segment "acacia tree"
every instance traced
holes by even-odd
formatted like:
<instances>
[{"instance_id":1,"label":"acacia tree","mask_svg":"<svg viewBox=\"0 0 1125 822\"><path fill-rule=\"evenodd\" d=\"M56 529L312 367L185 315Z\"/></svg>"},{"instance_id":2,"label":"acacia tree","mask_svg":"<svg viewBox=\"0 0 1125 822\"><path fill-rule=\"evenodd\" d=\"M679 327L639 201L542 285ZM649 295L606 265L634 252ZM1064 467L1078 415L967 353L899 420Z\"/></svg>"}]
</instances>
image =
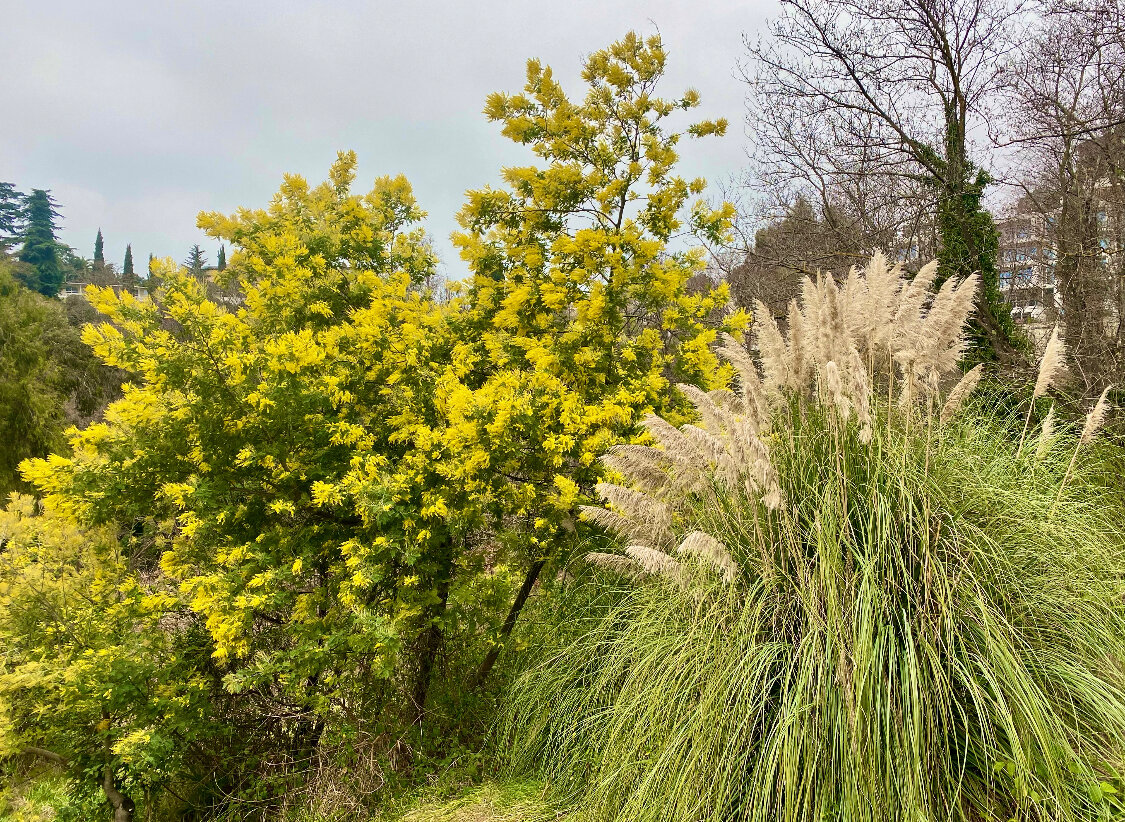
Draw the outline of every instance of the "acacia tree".
<instances>
[{"instance_id":1,"label":"acacia tree","mask_svg":"<svg viewBox=\"0 0 1125 822\"><path fill-rule=\"evenodd\" d=\"M165 583L143 583L135 557L130 559L113 527L82 528L63 508L41 507L31 498L16 493L0 512L0 684L0 759L15 754L34 755L60 766L85 794L98 787L113 809L115 822L130 822L140 795L157 801L163 788L190 790L190 761L225 731L214 715L215 686L206 666L206 647L193 647L190 634L198 629L185 617L182 602Z\"/></svg>"},{"instance_id":2,"label":"acacia tree","mask_svg":"<svg viewBox=\"0 0 1125 822\"><path fill-rule=\"evenodd\" d=\"M67 505L86 523L142 524L162 554L161 567L211 634L216 662L243 715L261 718L261 736L288 756L304 758L315 748L332 708L343 722L360 722L396 705L398 692L386 686L434 593L419 583L434 556L454 552L457 531L473 525L470 505L444 501L443 493L471 497L475 487L443 461L435 434L434 383L456 368L449 364L452 338L441 330L442 317L411 284L427 277L435 262L423 234L409 225L421 216L404 179L381 179L367 196L351 194L355 156L348 154L333 166L331 182L314 188L291 176L269 209L200 216L200 225L239 248L225 273L239 279L245 298L237 310L209 300L203 284L169 260L155 266L163 285L160 300L139 302L109 289L91 289L91 302L114 323L86 329L85 338L105 361L132 372L134 384L101 422L71 435L72 456L30 462L25 473L45 494Z\"/></svg>"},{"instance_id":3,"label":"acacia tree","mask_svg":"<svg viewBox=\"0 0 1125 822\"><path fill-rule=\"evenodd\" d=\"M771 24L770 37L747 45L752 60L744 74L751 88L750 130L764 133L757 145L786 167L810 170L826 186L871 190L854 184L875 170L885 179L924 182L936 207L940 270L938 282L979 272L982 284L975 323L975 356L985 359L1015 355L1013 325L999 294L996 264L997 238L992 219L980 202L990 178L972 159L968 130L997 88L1002 59L1010 45L1006 29L1012 10L1005 0L783 0L781 16Z\"/></svg>"},{"instance_id":4,"label":"acacia tree","mask_svg":"<svg viewBox=\"0 0 1125 822\"><path fill-rule=\"evenodd\" d=\"M575 527L575 507L580 495L589 495L600 476L597 455L622 438L634 435L641 417L655 410L675 411L674 385L679 381L716 389L727 376L709 347L718 329L709 318L728 303L727 287L691 294L686 284L705 267L705 250L698 244L725 239L733 209L728 203L715 210L690 198L703 192L703 179L689 181L675 174L681 138L724 134L726 121L698 122L677 130L667 125L674 114L697 107L700 95L692 89L674 100L655 96L667 62L661 40L632 34L588 57L584 65L585 98L571 101L548 67L530 59L523 93L490 95L485 116L502 124L504 136L531 148L542 164L504 169L506 188L472 191L458 218L463 230L453 237L471 271L463 334L474 341L480 365L471 379L485 423L491 470L508 477L517 502L507 513L521 529L526 547L524 580L499 635L503 641L547 561ZM721 318L720 327L737 332L748 318L737 312ZM499 651L499 643L478 669L477 682L486 676ZM686 236L697 241L693 247L675 241Z\"/></svg>"},{"instance_id":5,"label":"acacia tree","mask_svg":"<svg viewBox=\"0 0 1125 822\"><path fill-rule=\"evenodd\" d=\"M576 505L601 475L596 458L611 444L638 434L637 421L651 409L676 414L673 384L682 379L711 389L729 378L708 347L716 334L709 318L726 303L725 290L689 295L685 283L704 266L702 250L669 247L682 226L712 240L722 235L730 210L686 205L704 183L684 181L672 172L680 133L665 131L663 119L698 102L693 92L672 103L652 95L665 61L659 40L630 37L588 59L586 102L570 104L548 72L532 62L526 95L490 97L489 113L546 159L545 166L505 171L511 190L473 192L461 216L465 231L456 238L474 273L464 297L439 304L425 286L436 264L406 180L382 178L367 195L351 194L355 156L342 154L327 183L315 188L289 176L269 208L200 216L200 227L233 248L224 277L236 280L244 296L238 306L216 303L198 280L169 261L157 267L164 286L156 302L94 289L90 300L113 321L85 332L100 357L133 373L133 384L101 423L71 435L71 455L30 462L24 470L44 494L70 505L85 522L142 523L162 553L160 568L207 627L226 689L294 759L307 759L326 729L424 721L431 680L449 629L481 600L515 599L507 620L476 619L504 637L548 557L574 528ZM517 592L495 585L513 559L524 583ZM736 332L747 319L736 312L721 325ZM500 530L515 534L515 549L505 554ZM721 124L699 124L687 133L721 132ZM485 549L502 564L484 569Z\"/></svg>"}]
</instances>

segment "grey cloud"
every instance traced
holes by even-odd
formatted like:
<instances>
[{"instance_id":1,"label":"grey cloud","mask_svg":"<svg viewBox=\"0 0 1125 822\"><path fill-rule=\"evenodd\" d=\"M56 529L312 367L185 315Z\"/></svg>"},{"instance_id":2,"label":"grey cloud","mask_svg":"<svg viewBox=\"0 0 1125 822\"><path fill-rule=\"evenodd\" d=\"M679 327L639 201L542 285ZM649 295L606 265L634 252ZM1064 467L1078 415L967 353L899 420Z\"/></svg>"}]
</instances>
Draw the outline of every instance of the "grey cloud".
<instances>
[{"instance_id":1,"label":"grey cloud","mask_svg":"<svg viewBox=\"0 0 1125 822\"><path fill-rule=\"evenodd\" d=\"M737 172L743 159L740 122L744 89L733 75L744 31L755 31L774 9L774 1L704 3L572 0L554 3L504 2L143 2L87 3L72 1L30 4L8 11L0 37L0 70L8 94L0 137L0 178L23 188L52 187L64 210L64 240L89 255L97 228L106 232L108 259L119 260L128 241L140 261L150 252L182 257L194 241L214 250L193 226L196 211L265 204L287 170L320 181L339 148L358 151L361 181L387 173L405 173L414 185L440 252L456 276L461 267L447 238L466 189L497 181L500 164L521 162L529 155L503 138L479 113L488 92L520 88L526 57L540 57L576 92L581 57L632 30L660 31L671 54L667 94L692 85L704 94L703 116L727 116L734 125L728 138L684 146L685 171L714 179Z\"/></svg>"}]
</instances>

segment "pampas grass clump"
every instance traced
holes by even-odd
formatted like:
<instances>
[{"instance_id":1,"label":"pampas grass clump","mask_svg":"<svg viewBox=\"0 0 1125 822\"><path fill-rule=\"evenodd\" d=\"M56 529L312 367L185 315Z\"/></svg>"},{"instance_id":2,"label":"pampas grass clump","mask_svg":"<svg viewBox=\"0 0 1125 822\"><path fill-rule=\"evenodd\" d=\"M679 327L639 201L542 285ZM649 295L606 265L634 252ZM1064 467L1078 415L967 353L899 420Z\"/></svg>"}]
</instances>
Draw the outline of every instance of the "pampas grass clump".
<instances>
[{"instance_id":1,"label":"pampas grass clump","mask_svg":"<svg viewBox=\"0 0 1125 822\"><path fill-rule=\"evenodd\" d=\"M720 349L740 373L739 393L684 389L699 411L700 423L677 428L655 417L647 424L655 445L625 445L606 458L624 481L599 488L608 505L586 513L621 538L622 551L588 557L622 596L592 613L580 636L548 646L512 690L507 726L515 768L534 771L574 800L582 820L945 820L1106 818L1114 810L1125 743L1125 566L1118 509L1073 463L1077 437L1049 430L1023 454L985 414L966 401L980 372L955 379L975 282L949 283L930 297L931 266L909 281L879 256L838 287L829 279L806 282L802 303L791 305L785 334L760 309L753 357L731 338Z\"/></svg>"}]
</instances>

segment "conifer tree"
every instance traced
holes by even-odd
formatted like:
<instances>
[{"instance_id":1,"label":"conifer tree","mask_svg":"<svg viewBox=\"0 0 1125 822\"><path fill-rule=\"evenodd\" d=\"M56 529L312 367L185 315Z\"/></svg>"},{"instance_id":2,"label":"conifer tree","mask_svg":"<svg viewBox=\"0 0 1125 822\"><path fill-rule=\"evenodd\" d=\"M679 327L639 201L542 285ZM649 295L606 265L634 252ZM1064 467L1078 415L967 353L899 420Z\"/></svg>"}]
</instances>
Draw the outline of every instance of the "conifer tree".
<instances>
[{"instance_id":1,"label":"conifer tree","mask_svg":"<svg viewBox=\"0 0 1125 822\"><path fill-rule=\"evenodd\" d=\"M183 265L196 279L202 279L204 269L207 264L206 256L199 245L196 244L191 247L188 257L184 260Z\"/></svg>"},{"instance_id":2,"label":"conifer tree","mask_svg":"<svg viewBox=\"0 0 1125 822\"><path fill-rule=\"evenodd\" d=\"M131 244L127 244L123 266L121 277L121 284L131 289L137 285L138 279L135 273L132 253Z\"/></svg>"},{"instance_id":3,"label":"conifer tree","mask_svg":"<svg viewBox=\"0 0 1125 822\"><path fill-rule=\"evenodd\" d=\"M226 260L225 245L221 245L218 253L217 266L217 270L221 272L226 269Z\"/></svg>"},{"instance_id":4,"label":"conifer tree","mask_svg":"<svg viewBox=\"0 0 1125 822\"><path fill-rule=\"evenodd\" d=\"M23 220L24 204L24 196L10 183L0 181L0 249L14 242L19 237Z\"/></svg>"},{"instance_id":5,"label":"conifer tree","mask_svg":"<svg viewBox=\"0 0 1125 822\"><path fill-rule=\"evenodd\" d=\"M94 260L95 264L105 264L104 251L104 242L101 229L99 227L96 237L94 251Z\"/></svg>"},{"instance_id":6,"label":"conifer tree","mask_svg":"<svg viewBox=\"0 0 1125 822\"><path fill-rule=\"evenodd\" d=\"M20 261L28 264L31 268L29 273L22 275L27 286L47 296L56 296L63 285L64 277L59 258L59 243L56 237L55 219L60 215L48 190L34 189L27 198L25 210L26 228L24 234L24 244L19 255Z\"/></svg>"}]
</instances>

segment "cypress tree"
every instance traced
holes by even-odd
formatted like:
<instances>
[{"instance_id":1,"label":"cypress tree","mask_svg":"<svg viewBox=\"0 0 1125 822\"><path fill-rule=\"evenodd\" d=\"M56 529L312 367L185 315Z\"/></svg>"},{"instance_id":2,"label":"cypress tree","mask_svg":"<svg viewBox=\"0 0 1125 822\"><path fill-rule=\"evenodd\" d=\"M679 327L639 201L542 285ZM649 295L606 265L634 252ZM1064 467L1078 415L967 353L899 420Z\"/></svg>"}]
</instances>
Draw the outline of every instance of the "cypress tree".
<instances>
[{"instance_id":1,"label":"cypress tree","mask_svg":"<svg viewBox=\"0 0 1125 822\"><path fill-rule=\"evenodd\" d=\"M104 245L103 236L100 228L98 228L94 250L94 262L97 263L104 264L105 260L104 255Z\"/></svg>"},{"instance_id":2,"label":"cypress tree","mask_svg":"<svg viewBox=\"0 0 1125 822\"><path fill-rule=\"evenodd\" d=\"M131 244L127 244L121 278L122 285L131 290L137 285L138 279L135 274L133 258L131 248Z\"/></svg>"},{"instance_id":3,"label":"cypress tree","mask_svg":"<svg viewBox=\"0 0 1125 822\"><path fill-rule=\"evenodd\" d=\"M25 281L26 285L46 296L56 297L63 286L64 278L59 258L59 244L55 234L56 230L55 220L59 214L48 190L34 189L27 198L25 211L26 227L24 234L24 244L19 255L20 261L29 264L33 273L34 282Z\"/></svg>"},{"instance_id":4,"label":"cypress tree","mask_svg":"<svg viewBox=\"0 0 1125 822\"><path fill-rule=\"evenodd\" d=\"M226 262L225 245L221 245L218 253L217 264L217 270L221 272L225 270L226 266Z\"/></svg>"}]
</instances>

